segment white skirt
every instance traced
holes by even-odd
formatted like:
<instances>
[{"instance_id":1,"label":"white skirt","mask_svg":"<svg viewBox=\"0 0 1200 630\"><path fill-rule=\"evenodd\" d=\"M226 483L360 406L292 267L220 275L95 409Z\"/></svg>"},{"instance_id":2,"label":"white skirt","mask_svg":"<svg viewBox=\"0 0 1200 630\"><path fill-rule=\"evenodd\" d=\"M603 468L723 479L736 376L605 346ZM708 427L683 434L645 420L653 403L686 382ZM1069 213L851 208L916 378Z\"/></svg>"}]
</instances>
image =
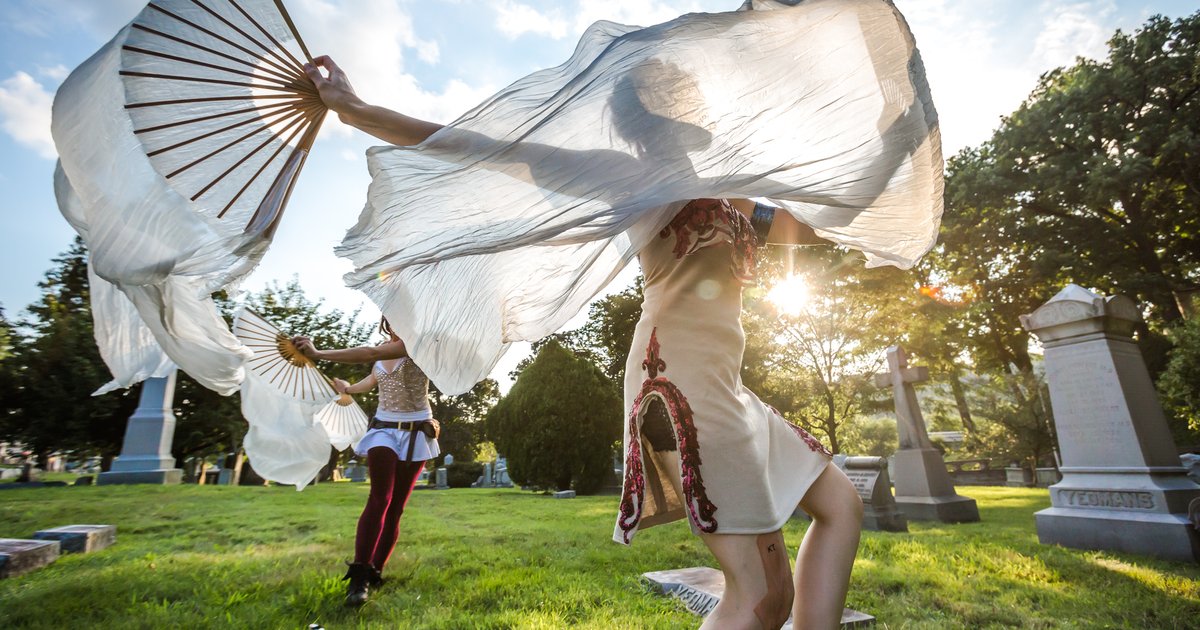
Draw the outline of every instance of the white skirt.
<instances>
[{"instance_id":1,"label":"white skirt","mask_svg":"<svg viewBox=\"0 0 1200 630\"><path fill-rule=\"evenodd\" d=\"M378 428L369 430L358 443L355 448L355 454L360 457L365 457L370 449L377 447L384 447L393 450L401 461L422 461L436 458L440 453L440 448L437 440L428 437L420 431L415 432L416 440L413 447L411 460L408 456L410 440L415 433L410 430Z\"/></svg>"}]
</instances>

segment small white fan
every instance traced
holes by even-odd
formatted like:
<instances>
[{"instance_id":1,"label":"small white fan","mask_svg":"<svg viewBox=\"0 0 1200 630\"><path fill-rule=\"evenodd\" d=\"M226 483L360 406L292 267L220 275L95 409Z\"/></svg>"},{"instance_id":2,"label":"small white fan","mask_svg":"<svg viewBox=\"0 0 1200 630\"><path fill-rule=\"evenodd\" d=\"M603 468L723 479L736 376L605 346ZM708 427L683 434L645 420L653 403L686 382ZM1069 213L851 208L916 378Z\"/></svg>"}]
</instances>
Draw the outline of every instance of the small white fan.
<instances>
[{"instance_id":1,"label":"small white fan","mask_svg":"<svg viewBox=\"0 0 1200 630\"><path fill-rule=\"evenodd\" d=\"M369 419L350 394L338 395L332 386L332 381L316 367L315 363L299 351L288 336L284 335L272 324L250 309L245 308L235 317L233 332L254 355L244 367L280 393L304 403L326 403L314 416L315 421L322 425L329 437L329 443L340 451L357 442L368 429Z\"/></svg>"}]
</instances>

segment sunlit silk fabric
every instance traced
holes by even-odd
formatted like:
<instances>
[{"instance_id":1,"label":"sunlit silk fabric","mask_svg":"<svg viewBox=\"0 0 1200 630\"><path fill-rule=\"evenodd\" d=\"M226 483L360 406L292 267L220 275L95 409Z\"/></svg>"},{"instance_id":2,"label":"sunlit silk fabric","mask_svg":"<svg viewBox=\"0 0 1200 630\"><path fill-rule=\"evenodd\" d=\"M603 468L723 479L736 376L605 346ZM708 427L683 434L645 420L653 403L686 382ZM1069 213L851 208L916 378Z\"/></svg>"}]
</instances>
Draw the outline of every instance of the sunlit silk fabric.
<instances>
[{"instance_id":1,"label":"sunlit silk fabric","mask_svg":"<svg viewBox=\"0 0 1200 630\"><path fill-rule=\"evenodd\" d=\"M310 120L284 127L299 98L278 85L299 85L259 60L234 27L275 47L295 43L273 0L206 1L156 0L64 81L54 100L52 132L61 160L54 180L61 210L88 244L90 272L107 282L100 302L92 295L97 318L97 343L115 378L104 390L129 385L158 372L166 356L199 382L225 395L237 390L249 352L233 337L210 297L213 292L234 287L258 264L269 243L273 225L259 225L250 220L263 199L276 199L281 169L293 176L302 160L289 159L293 131L308 129ZM305 114L316 120L320 113L311 106ZM292 76L303 74L295 64Z\"/></svg>"},{"instance_id":2,"label":"sunlit silk fabric","mask_svg":"<svg viewBox=\"0 0 1200 630\"><path fill-rule=\"evenodd\" d=\"M337 251L357 266L345 279L379 304L417 362L444 393L461 393L488 374L511 342L538 339L560 328L622 269L688 199L765 196L826 238L865 253L868 266L891 265L907 268L934 245L942 208L942 160L936 115L912 35L898 10L884 0L809 0L796 6L753 0L753 11L689 15L646 29L599 21L586 32L567 63L524 77L416 147L375 147L368 154L372 182L366 208Z\"/></svg>"}]
</instances>

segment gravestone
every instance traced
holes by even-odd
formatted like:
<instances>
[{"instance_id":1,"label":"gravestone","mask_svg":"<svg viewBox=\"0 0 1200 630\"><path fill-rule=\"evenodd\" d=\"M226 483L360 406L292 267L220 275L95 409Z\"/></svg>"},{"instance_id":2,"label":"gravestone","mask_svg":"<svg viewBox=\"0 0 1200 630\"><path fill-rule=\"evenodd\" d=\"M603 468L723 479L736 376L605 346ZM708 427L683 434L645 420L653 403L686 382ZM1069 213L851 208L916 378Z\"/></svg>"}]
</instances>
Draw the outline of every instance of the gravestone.
<instances>
[{"instance_id":1,"label":"gravestone","mask_svg":"<svg viewBox=\"0 0 1200 630\"><path fill-rule=\"evenodd\" d=\"M0 579L19 576L45 566L55 561L60 554L60 542L51 540L28 540L0 538Z\"/></svg>"},{"instance_id":2,"label":"gravestone","mask_svg":"<svg viewBox=\"0 0 1200 630\"><path fill-rule=\"evenodd\" d=\"M864 504L863 529L874 531L907 532L907 521L904 514L899 511L892 492L886 459L881 457L855 456L845 458L839 465L854 486Z\"/></svg>"},{"instance_id":3,"label":"gravestone","mask_svg":"<svg viewBox=\"0 0 1200 630\"><path fill-rule=\"evenodd\" d=\"M348 479L352 482L365 482L368 477L368 470L367 466L361 464L354 460L350 460L348 463L345 474Z\"/></svg>"},{"instance_id":4,"label":"gravestone","mask_svg":"<svg viewBox=\"0 0 1200 630\"><path fill-rule=\"evenodd\" d=\"M120 456L114 461L109 472L100 473L97 480L98 485L119 484L179 484L182 479L182 470L175 467L175 458L170 454L176 421L172 408L177 372L173 369L168 377L146 379L143 383L138 407L128 421Z\"/></svg>"},{"instance_id":5,"label":"gravestone","mask_svg":"<svg viewBox=\"0 0 1200 630\"><path fill-rule=\"evenodd\" d=\"M1187 520L1188 503L1200 496L1200 486L1186 476L1141 353L1131 336L1142 316L1135 302L1123 296L1103 297L1076 285L1070 285L1037 310L1021 318L1023 326L1042 342L1047 380L1062 459L1062 480L1050 487L1051 507L1035 514L1040 542L1076 548L1117 550L1175 560L1200 562L1200 536Z\"/></svg>"},{"instance_id":6,"label":"gravestone","mask_svg":"<svg viewBox=\"0 0 1200 630\"><path fill-rule=\"evenodd\" d=\"M912 383L928 381L928 371L926 367L908 368L906 355L900 346L892 346L887 351L890 373L875 375L875 384L881 388L892 387L898 423L899 449L893 456L895 491L895 503L909 520L938 521L950 523L980 521L978 509L975 500L957 494L946 467L942 453L932 446Z\"/></svg>"},{"instance_id":7,"label":"gravestone","mask_svg":"<svg viewBox=\"0 0 1200 630\"><path fill-rule=\"evenodd\" d=\"M436 470L436 489L448 489L449 487L447 481L447 467L438 467Z\"/></svg>"},{"instance_id":8,"label":"gravestone","mask_svg":"<svg viewBox=\"0 0 1200 630\"><path fill-rule=\"evenodd\" d=\"M719 570L708 567L694 567L683 569L643 573L642 579L661 594L681 599L688 610L702 617L707 616L717 605L723 595L725 585L724 576ZM840 628L861 628L873 626L875 620L873 616L847 608L843 613ZM790 630L794 627L790 617L780 630Z\"/></svg>"},{"instance_id":9,"label":"gravestone","mask_svg":"<svg viewBox=\"0 0 1200 630\"><path fill-rule=\"evenodd\" d=\"M116 527L112 525L70 525L36 532L32 538L39 540L55 540L60 542L60 553L88 553L101 550L116 543Z\"/></svg>"},{"instance_id":10,"label":"gravestone","mask_svg":"<svg viewBox=\"0 0 1200 630\"><path fill-rule=\"evenodd\" d=\"M903 513L898 510L892 494L891 483L887 472L888 462L886 458L865 456L850 457L839 454L833 456L833 463L840 468L854 486L864 506L862 526L865 530L877 531L908 532L907 521ZM811 520L810 516L798 505L793 512L793 518L801 518Z\"/></svg>"},{"instance_id":11,"label":"gravestone","mask_svg":"<svg viewBox=\"0 0 1200 630\"><path fill-rule=\"evenodd\" d=\"M42 469L37 469L32 462L26 462L22 467L20 474L15 482L20 483L31 483L40 481L43 473Z\"/></svg>"},{"instance_id":12,"label":"gravestone","mask_svg":"<svg viewBox=\"0 0 1200 630\"><path fill-rule=\"evenodd\" d=\"M553 497L557 499L567 499L576 497L576 492L573 490L564 490L562 491L558 491L553 494Z\"/></svg>"},{"instance_id":13,"label":"gravestone","mask_svg":"<svg viewBox=\"0 0 1200 630\"><path fill-rule=\"evenodd\" d=\"M512 488L514 485L508 473L507 466L507 459L502 455L498 455L496 461L494 476L494 483L496 487L507 488Z\"/></svg>"}]
</instances>

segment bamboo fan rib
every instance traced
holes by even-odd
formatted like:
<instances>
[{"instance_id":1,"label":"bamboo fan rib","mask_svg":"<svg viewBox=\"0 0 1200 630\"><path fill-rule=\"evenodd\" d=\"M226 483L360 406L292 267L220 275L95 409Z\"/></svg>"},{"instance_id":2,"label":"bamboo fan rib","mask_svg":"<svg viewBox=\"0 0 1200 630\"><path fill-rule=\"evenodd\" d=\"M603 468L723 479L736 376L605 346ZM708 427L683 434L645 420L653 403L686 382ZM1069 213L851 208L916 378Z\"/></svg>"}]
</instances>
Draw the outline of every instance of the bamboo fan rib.
<instances>
[{"instance_id":1,"label":"bamboo fan rib","mask_svg":"<svg viewBox=\"0 0 1200 630\"><path fill-rule=\"evenodd\" d=\"M358 441L368 428L368 417L350 395L337 395L329 380L312 361L298 351L290 339L269 322L250 309L243 309L234 321L234 333L245 346L251 350L253 356L246 364L246 369L258 375L259 379L287 396L306 403L326 403L313 417L324 426L331 445L340 450Z\"/></svg>"},{"instance_id":2,"label":"bamboo fan rib","mask_svg":"<svg viewBox=\"0 0 1200 630\"><path fill-rule=\"evenodd\" d=\"M154 167L178 193L195 203L198 212L228 221L230 229L270 239L327 111L302 66L311 57L282 3L245 0L155 0L134 20L122 49L121 75L126 94L126 107L135 131Z\"/></svg>"}]
</instances>

